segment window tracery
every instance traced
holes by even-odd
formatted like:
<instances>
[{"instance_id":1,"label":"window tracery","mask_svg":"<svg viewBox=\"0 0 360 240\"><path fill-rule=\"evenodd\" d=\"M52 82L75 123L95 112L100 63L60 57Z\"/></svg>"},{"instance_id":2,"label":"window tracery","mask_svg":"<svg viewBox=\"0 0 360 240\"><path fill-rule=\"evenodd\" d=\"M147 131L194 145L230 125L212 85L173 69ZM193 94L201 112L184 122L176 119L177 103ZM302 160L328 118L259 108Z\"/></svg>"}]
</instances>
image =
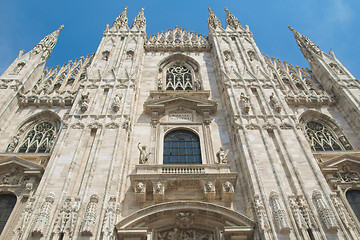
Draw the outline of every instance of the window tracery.
<instances>
[{"instance_id":1,"label":"window tracery","mask_svg":"<svg viewBox=\"0 0 360 240\"><path fill-rule=\"evenodd\" d=\"M163 164L200 164L202 163L199 137L195 133L185 130L174 130L167 134L164 139L164 145Z\"/></svg>"},{"instance_id":2,"label":"window tracery","mask_svg":"<svg viewBox=\"0 0 360 240\"><path fill-rule=\"evenodd\" d=\"M58 130L52 122L47 121L43 121L43 122L36 123L31 126L22 142L19 147L18 152L23 153L42 153L49 152L51 149Z\"/></svg>"},{"instance_id":3,"label":"window tracery","mask_svg":"<svg viewBox=\"0 0 360 240\"><path fill-rule=\"evenodd\" d=\"M306 134L311 146L312 150L317 151L338 151L343 150L343 148L341 144L338 140L336 136L331 129L327 126L318 122L314 121L310 121L305 124L305 130Z\"/></svg>"},{"instance_id":4,"label":"window tracery","mask_svg":"<svg viewBox=\"0 0 360 240\"><path fill-rule=\"evenodd\" d=\"M174 65L167 69L166 76L166 90L194 90L193 82L191 72L189 69L184 66L180 65Z\"/></svg>"}]
</instances>

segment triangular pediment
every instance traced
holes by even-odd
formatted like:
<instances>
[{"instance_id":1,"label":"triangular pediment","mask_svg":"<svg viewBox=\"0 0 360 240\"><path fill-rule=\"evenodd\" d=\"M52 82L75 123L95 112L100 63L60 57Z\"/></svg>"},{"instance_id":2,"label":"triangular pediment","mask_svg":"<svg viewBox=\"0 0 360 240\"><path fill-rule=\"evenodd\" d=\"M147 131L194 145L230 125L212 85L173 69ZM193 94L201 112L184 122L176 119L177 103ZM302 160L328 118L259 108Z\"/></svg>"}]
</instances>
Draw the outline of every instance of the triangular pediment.
<instances>
[{"instance_id":1,"label":"triangular pediment","mask_svg":"<svg viewBox=\"0 0 360 240\"><path fill-rule=\"evenodd\" d=\"M320 166L323 171L332 171L330 170L336 171L339 169L340 169L345 165L352 166L356 166L356 168L360 168L360 157L348 154L345 154L338 156L324 162L320 163Z\"/></svg>"},{"instance_id":2,"label":"triangular pediment","mask_svg":"<svg viewBox=\"0 0 360 240\"><path fill-rule=\"evenodd\" d=\"M179 107L185 107L188 109L194 110L200 113L208 112L211 114L215 113L217 109L217 104L215 101L204 98L198 97L196 95L182 94L178 94L169 96L165 96L147 101L144 104L144 112L150 113L156 111L162 114L166 110L173 109Z\"/></svg>"},{"instance_id":3,"label":"triangular pediment","mask_svg":"<svg viewBox=\"0 0 360 240\"><path fill-rule=\"evenodd\" d=\"M40 173L43 171L43 167L40 166L34 163L16 156L11 156L13 157L3 158L5 159L0 159L0 169L3 169L12 166L18 166L24 169L24 171L31 171L36 173Z\"/></svg>"}]
</instances>

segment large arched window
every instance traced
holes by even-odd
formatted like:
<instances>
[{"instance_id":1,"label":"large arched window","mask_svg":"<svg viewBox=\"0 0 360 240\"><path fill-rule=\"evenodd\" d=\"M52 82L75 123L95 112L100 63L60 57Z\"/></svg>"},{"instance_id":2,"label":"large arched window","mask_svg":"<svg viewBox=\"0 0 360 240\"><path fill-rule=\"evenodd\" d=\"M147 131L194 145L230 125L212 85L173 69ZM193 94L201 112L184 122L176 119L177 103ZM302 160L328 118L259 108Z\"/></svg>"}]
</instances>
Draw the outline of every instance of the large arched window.
<instances>
[{"instance_id":1,"label":"large arched window","mask_svg":"<svg viewBox=\"0 0 360 240\"><path fill-rule=\"evenodd\" d=\"M305 124L305 131L309 140L311 147L314 151L336 151L343 150L341 143L338 140L336 136L331 129L327 126L319 122L314 121L310 121Z\"/></svg>"},{"instance_id":2,"label":"large arched window","mask_svg":"<svg viewBox=\"0 0 360 240\"><path fill-rule=\"evenodd\" d=\"M0 234L1 234L12 211L16 203L17 198L16 197L16 196L9 194L0 194Z\"/></svg>"},{"instance_id":3,"label":"large arched window","mask_svg":"<svg viewBox=\"0 0 360 240\"><path fill-rule=\"evenodd\" d=\"M355 214L359 221L360 221L360 191L356 190L350 190L346 192L346 197Z\"/></svg>"},{"instance_id":4,"label":"large arched window","mask_svg":"<svg viewBox=\"0 0 360 240\"><path fill-rule=\"evenodd\" d=\"M42 153L49 152L51 149L54 139L56 136L57 131L58 131L52 122L47 121L43 121L43 122L36 123L31 126L28 131L25 137L21 143L18 152L23 153Z\"/></svg>"},{"instance_id":5,"label":"large arched window","mask_svg":"<svg viewBox=\"0 0 360 240\"><path fill-rule=\"evenodd\" d=\"M175 130L168 133L165 137L164 141L164 145L163 164L200 164L202 163L201 159L201 155L199 137L195 133L185 130Z\"/></svg>"},{"instance_id":6,"label":"large arched window","mask_svg":"<svg viewBox=\"0 0 360 240\"><path fill-rule=\"evenodd\" d=\"M167 69L166 74L166 90L194 90L193 85L192 76L190 70L184 66L180 65L174 65Z\"/></svg>"}]
</instances>

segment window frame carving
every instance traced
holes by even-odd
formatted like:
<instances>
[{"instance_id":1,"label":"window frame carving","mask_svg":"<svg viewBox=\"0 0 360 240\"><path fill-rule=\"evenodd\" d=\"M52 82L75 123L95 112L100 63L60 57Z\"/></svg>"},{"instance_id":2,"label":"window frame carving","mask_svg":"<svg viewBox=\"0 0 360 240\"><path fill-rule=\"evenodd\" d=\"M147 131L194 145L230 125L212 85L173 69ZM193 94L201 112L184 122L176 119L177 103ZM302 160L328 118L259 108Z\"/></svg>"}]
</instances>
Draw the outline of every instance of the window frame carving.
<instances>
[{"instance_id":1,"label":"window frame carving","mask_svg":"<svg viewBox=\"0 0 360 240\"><path fill-rule=\"evenodd\" d=\"M61 121L58 115L50 111L45 111L40 113L36 114L28 119L23 123L19 127L16 134L10 138L10 141L6 149L6 152L21 153L48 153L52 151L61 128ZM53 136L47 140L47 146L45 151L38 152L40 148L45 142L44 136L40 138L43 140L37 143L38 139L35 139L35 142L31 140L25 152L20 152L21 147L23 146L29 134L34 128L40 124L47 122L51 124L53 129ZM36 145L36 151L28 151L35 143ZM33 137L36 137L36 133Z\"/></svg>"},{"instance_id":2,"label":"window frame carving","mask_svg":"<svg viewBox=\"0 0 360 240\"><path fill-rule=\"evenodd\" d=\"M170 129L164 133L163 140L163 144L162 163L164 165L170 165L170 166L175 164L180 165L194 165L199 164L197 165L203 164L201 150L201 144L199 135L192 129L189 129L181 127L179 128L174 128ZM166 140L170 133L181 132L185 133L187 132L193 135L194 136L196 136L198 144L198 148L200 152L201 153L197 154L199 158L200 159L196 160L194 156L193 160L195 161L197 161L199 160L199 162L186 162L186 159L184 163L177 162L179 163L165 162L165 160ZM178 154L177 156L182 156ZM179 150L181 149L179 146ZM187 156L187 154L184 155Z\"/></svg>"},{"instance_id":3,"label":"window frame carving","mask_svg":"<svg viewBox=\"0 0 360 240\"><path fill-rule=\"evenodd\" d=\"M344 132L334 120L326 115L316 111L308 110L301 115L300 120L300 125L309 144L312 151L320 152L323 151L345 151L354 149ZM320 143L320 147L324 150L316 150L315 146L312 145L312 140L307 132L307 126L309 122L313 122L323 126L323 135L328 134L327 138L331 138L338 146L339 144L340 149L335 149L332 145L330 150L325 150L324 145L321 145L321 139L317 140L317 143ZM325 143L330 143L331 145L331 141L329 142L329 139L326 139Z\"/></svg>"},{"instance_id":4,"label":"window frame carving","mask_svg":"<svg viewBox=\"0 0 360 240\"><path fill-rule=\"evenodd\" d=\"M198 91L203 90L203 84L200 72L200 66L195 60L190 57L186 56L182 54L176 54L168 57L161 61L158 67L159 71L157 79L157 90L164 91L180 91L184 92L193 91ZM180 66L186 68L190 72L191 80L191 89L187 89L185 84L181 90L177 89L177 84L175 84L175 89L168 89L168 83L167 79L169 70L175 66Z\"/></svg>"}]
</instances>

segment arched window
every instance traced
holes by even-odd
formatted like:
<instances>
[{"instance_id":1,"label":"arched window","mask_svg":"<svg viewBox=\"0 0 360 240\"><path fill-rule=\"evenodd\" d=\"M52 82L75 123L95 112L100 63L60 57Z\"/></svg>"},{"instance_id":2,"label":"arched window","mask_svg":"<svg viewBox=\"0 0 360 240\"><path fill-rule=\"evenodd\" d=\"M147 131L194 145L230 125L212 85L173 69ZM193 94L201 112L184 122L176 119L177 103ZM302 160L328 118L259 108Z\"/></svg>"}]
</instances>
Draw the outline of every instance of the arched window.
<instances>
[{"instance_id":1,"label":"arched window","mask_svg":"<svg viewBox=\"0 0 360 240\"><path fill-rule=\"evenodd\" d=\"M50 151L57 132L58 131L52 122L47 121L43 121L43 122L36 123L32 125L29 129L18 150L18 152L23 153L43 153L48 152Z\"/></svg>"},{"instance_id":2,"label":"arched window","mask_svg":"<svg viewBox=\"0 0 360 240\"><path fill-rule=\"evenodd\" d=\"M166 76L166 90L192 90L194 89L193 84L192 77L191 73L189 69L183 66L179 65L174 65L167 69Z\"/></svg>"},{"instance_id":3,"label":"arched window","mask_svg":"<svg viewBox=\"0 0 360 240\"><path fill-rule=\"evenodd\" d=\"M201 155L199 137L194 133L189 131L183 130L174 130L169 133L165 136L164 143L164 147L163 164L200 164L202 163L201 159Z\"/></svg>"},{"instance_id":4,"label":"arched window","mask_svg":"<svg viewBox=\"0 0 360 240\"><path fill-rule=\"evenodd\" d=\"M360 221L360 191L356 190L350 190L346 192L346 197L350 205L359 221Z\"/></svg>"},{"instance_id":5,"label":"arched window","mask_svg":"<svg viewBox=\"0 0 360 240\"><path fill-rule=\"evenodd\" d=\"M341 144L334 133L333 133L329 127L321 123L314 121L310 121L305 124L305 131L309 140L311 147L314 151L338 151L343 149Z\"/></svg>"},{"instance_id":6,"label":"arched window","mask_svg":"<svg viewBox=\"0 0 360 240\"><path fill-rule=\"evenodd\" d=\"M0 234L1 234L12 211L16 203L17 198L16 197L16 196L9 194L1 194L0 197Z\"/></svg>"}]
</instances>

